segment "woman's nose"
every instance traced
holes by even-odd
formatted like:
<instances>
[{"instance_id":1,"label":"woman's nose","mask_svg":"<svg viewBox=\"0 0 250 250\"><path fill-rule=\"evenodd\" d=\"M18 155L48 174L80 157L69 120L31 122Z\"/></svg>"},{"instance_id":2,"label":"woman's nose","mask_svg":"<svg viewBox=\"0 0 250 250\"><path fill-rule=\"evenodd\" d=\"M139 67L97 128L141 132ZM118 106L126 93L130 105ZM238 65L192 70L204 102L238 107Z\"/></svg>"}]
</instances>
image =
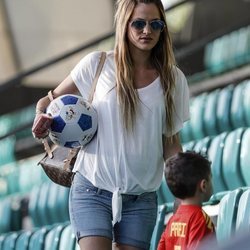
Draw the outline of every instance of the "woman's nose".
<instances>
[{"instance_id":1,"label":"woman's nose","mask_svg":"<svg viewBox=\"0 0 250 250\"><path fill-rule=\"evenodd\" d=\"M152 33L151 27L149 23L147 22L143 30L143 33L148 34Z\"/></svg>"}]
</instances>

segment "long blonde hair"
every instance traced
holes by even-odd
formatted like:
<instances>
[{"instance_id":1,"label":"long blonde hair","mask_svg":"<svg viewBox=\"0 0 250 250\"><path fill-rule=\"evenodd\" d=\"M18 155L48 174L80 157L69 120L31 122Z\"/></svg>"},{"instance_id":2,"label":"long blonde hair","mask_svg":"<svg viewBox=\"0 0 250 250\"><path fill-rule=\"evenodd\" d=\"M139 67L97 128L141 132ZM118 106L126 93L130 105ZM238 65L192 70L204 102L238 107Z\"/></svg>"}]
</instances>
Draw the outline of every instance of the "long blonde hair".
<instances>
[{"instance_id":1,"label":"long blonde hair","mask_svg":"<svg viewBox=\"0 0 250 250\"><path fill-rule=\"evenodd\" d=\"M116 74L117 88L117 94L125 126L127 130L132 129L136 119L137 107L139 98L138 93L134 85L134 74L132 58L129 51L127 39L127 26L135 7L139 3L153 3L159 8L161 18L166 24L165 12L161 0L117 0L117 6L115 17L116 32L115 53ZM167 128L171 131L173 127L173 123L172 116L174 109L173 99L172 95L175 83L173 68L175 61L172 46L172 42L167 27L161 32L159 40L155 47L152 50L151 57L151 61L158 73L160 77L165 99L166 117Z\"/></svg>"}]
</instances>

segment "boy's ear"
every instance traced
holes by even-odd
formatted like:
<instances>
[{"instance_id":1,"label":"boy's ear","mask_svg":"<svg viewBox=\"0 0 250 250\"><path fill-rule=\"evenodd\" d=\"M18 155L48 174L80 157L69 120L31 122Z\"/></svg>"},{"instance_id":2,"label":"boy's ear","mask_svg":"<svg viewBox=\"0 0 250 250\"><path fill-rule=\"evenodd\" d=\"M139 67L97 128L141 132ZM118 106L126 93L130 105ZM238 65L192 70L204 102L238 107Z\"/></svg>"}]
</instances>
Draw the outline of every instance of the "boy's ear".
<instances>
[{"instance_id":1,"label":"boy's ear","mask_svg":"<svg viewBox=\"0 0 250 250\"><path fill-rule=\"evenodd\" d=\"M206 192L207 188L207 180L206 179L202 179L200 183L200 188L202 192Z\"/></svg>"}]
</instances>

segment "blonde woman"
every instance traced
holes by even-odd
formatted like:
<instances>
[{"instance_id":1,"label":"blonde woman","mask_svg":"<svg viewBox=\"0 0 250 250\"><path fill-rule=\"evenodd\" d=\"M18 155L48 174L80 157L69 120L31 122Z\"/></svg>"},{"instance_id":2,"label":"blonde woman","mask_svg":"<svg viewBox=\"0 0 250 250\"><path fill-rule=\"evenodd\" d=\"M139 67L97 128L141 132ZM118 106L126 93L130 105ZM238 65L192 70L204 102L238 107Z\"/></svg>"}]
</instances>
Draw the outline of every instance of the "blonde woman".
<instances>
[{"instance_id":1,"label":"blonde woman","mask_svg":"<svg viewBox=\"0 0 250 250\"><path fill-rule=\"evenodd\" d=\"M166 23L164 9L160 0L118 0L115 18L116 30L116 42L114 51L107 52L106 60L98 81L94 97L93 104L98 114L98 131L94 139L80 151L74 169L76 173L72 185L69 199L71 224L82 250L105 250L114 249L132 250L141 249L149 249L151 238L157 215L157 198L156 191L160 186L163 174L164 162L168 157L182 150L178 135L178 131L182 128L183 122L189 118L189 95L186 80L183 74L175 65L171 42ZM98 65L101 52L92 52L81 60L75 67L70 74L53 92L54 97L79 91L82 96L87 99L90 92L92 82ZM38 101L36 121L45 110L49 103L49 97L44 97ZM34 136L40 138L46 135L47 129L33 127Z\"/></svg>"}]
</instances>

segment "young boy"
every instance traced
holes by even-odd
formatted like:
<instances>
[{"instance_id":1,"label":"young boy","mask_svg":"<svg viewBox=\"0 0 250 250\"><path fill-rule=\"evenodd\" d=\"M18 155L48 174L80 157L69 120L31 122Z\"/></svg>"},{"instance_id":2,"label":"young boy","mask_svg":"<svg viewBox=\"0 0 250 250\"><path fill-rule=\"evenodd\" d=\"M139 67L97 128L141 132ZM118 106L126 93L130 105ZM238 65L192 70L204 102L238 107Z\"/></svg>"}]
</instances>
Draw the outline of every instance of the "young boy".
<instances>
[{"instance_id":1,"label":"young boy","mask_svg":"<svg viewBox=\"0 0 250 250\"><path fill-rule=\"evenodd\" d=\"M183 153L179 153L170 158L166 163L165 176L169 188L176 198L180 199L180 204L177 210L167 223L167 227L162 235L157 250L193 250L198 249L200 242L209 235L213 235L215 231L214 226L210 218L202 209L202 203L209 200L209 199L212 194L212 187L210 162L205 158L199 154L194 152L187 152Z\"/></svg>"}]
</instances>

